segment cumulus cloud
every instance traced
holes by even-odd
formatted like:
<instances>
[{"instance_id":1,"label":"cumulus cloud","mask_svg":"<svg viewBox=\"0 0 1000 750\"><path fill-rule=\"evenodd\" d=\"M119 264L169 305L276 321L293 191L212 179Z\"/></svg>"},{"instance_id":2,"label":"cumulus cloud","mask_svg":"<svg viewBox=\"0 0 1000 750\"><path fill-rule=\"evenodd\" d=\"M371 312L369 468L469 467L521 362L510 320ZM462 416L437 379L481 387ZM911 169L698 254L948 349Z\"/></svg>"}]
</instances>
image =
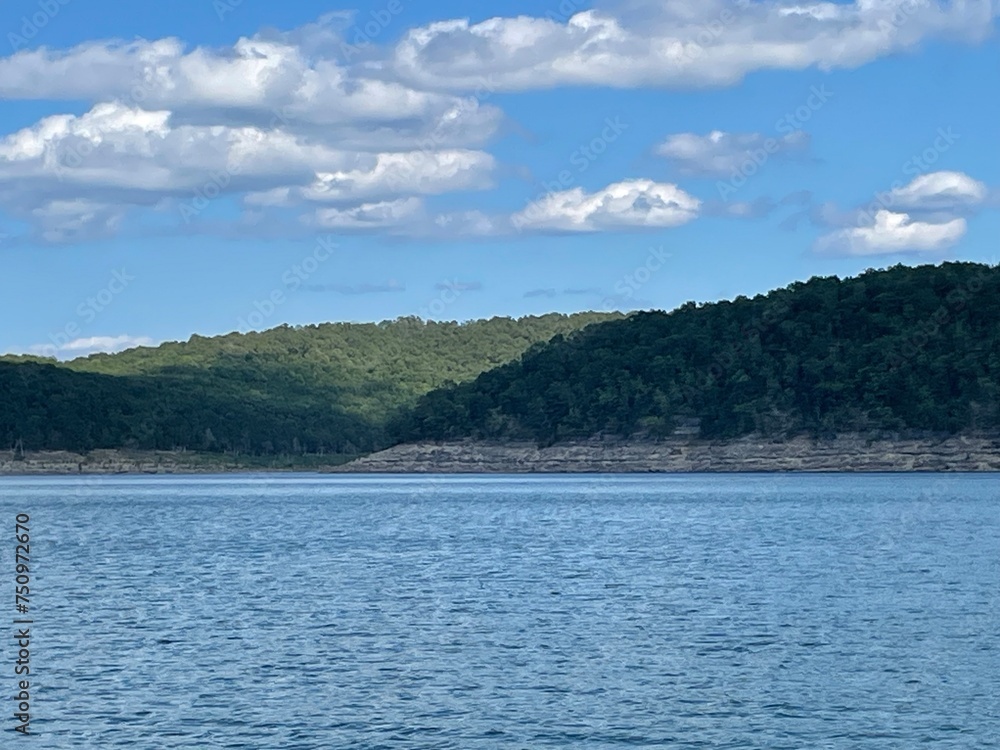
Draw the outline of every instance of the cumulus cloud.
<instances>
[{"instance_id":1,"label":"cumulus cloud","mask_svg":"<svg viewBox=\"0 0 1000 750\"><path fill-rule=\"evenodd\" d=\"M85 114L52 116L0 139L0 208L33 226L37 238L57 243L112 235L134 209L179 208L174 220L188 224L210 200L225 194L245 199L248 214L279 205L307 212L314 203L335 205L344 215L326 214L327 224L366 222L372 206L396 199L491 187L494 158L478 148L494 136L503 117L499 110L474 97L420 90L337 60L338 31L325 21L290 33L243 38L227 49L188 48L177 39L89 42L68 50L26 49L0 60L0 96L25 99L67 99L93 102Z\"/></svg>"},{"instance_id":2,"label":"cumulus cloud","mask_svg":"<svg viewBox=\"0 0 1000 750\"><path fill-rule=\"evenodd\" d=\"M491 86L505 90L526 90L568 85L699 87L737 84L749 72L766 69L853 68L935 38L956 37L977 40L987 36L1000 9L992 0L943 0L915 3L911 0L857 0L851 3L816 2L803 4L797 0L767 0L763 2L729 2L725 0L677 0L667 3L643 3L640 11L617 16L592 9L576 13L564 21L538 17L493 18L473 25L467 18L437 22L410 31L397 45L391 66L406 81L429 88L471 90L488 80Z\"/></svg>"},{"instance_id":3,"label":"cumulus cloud","mask_svg":"<svg viewBox=\"0 0 1000 750\"><path fill-rule=\"evenodd\" d=\"M178 39L129 42L95 40L61 52L44 48L23 50L0 60L0 96L12 99L85 100L93 103L118 101L147 110L172 112L184 122L268 127L280 123L289 129L332 128L355 125L355 134L368 130L385 147L388 130L412 144L430 136L446 146L486 142L500 122L500 111L472 97L418 90L396 81L370 76L328 57L307 55L304 49L315 36L325 33L321 27L311 26L301 33L273 38L241 38L228 49L188 48Z\"/></svg>"},{"instance_id":4,"label":"cumulus cloud","mask_svg":"<svg viewBox=\"0 0 1000 750\"><path fill-rule=\"evenodd\" d=\"M492 156L481 151L458 150L446 150L435 152L410 152L354 155L351 165L336 171L318 171L308 185L276 188L269 191L247 195L247 203L259 205L295 205L303 201L322 203L341 203L374 197L404 194L437 194L461 190L485 189L491 186L495 162Z\"/></svg>"},{"instance_id":5,"label":"cumulus cloud","mask_svg":"<svg viewBox=\"0 0 1000 750\"><path fill-rule=\"evenodd\" d=\"M359 233L380 233L400 237L429 240L487 239L508 236L514 233L509 216L501 214L489 215L479 211L432 213L421 198L410 198L374 202L346 208L318 209L306 222L313 226Z\"/></svg>"},{"instance_id":6,"label":"cumulus cloud","mask_svg":"<svg viewBox=\"0 0 1000 750\"><path fill-rule=\"evenodd\" d=\"M550 195L512 216L492 216L477 210L427 213L423 197L492 187L497 163L484 149L504 122L501 111L487 101L494 92L572 85L695 87L735 84L753 70L854 67L934 38L978 39L989 33L1000 7L992 0L864 0L799 4L793 0L674 0L619 0L614 11L575 11L581 3L568 0L550 17L497 17L475 24L466 19L447 20L411 29L390 49L368 44L358 60L344 54L344 17L334 14L290 32L266 31L220 48L192 47L177 39L89 41L68 49L21 49L0 60L0 98L87 102L84 114L53 116L0 139L0 210L31 226L35 237L50 242L75 242L119 233L134 213L174 211L175 231L207 231L200 207L216 196L227 196L257 228L280 216L287 226L442 237L490 237L520 231L589 231L675 226L705 212L698 201L675 186L640 179L620 182L590 195L579 188ZM730 173L737 157L766 143L759 134L716 133L678 134L661 144L659 152L687 174ZM912 201L913 211L930 206L929 192L971 201L970 185L957 183L946 189L920 184L899 199ZM776 139L779 154L807 148L807 137L799 134ZM762 208L746 204L731 210L750 214Z\"/></svg>"},{"instance_id":7,"label":"cumulus cloud","mask_svg":"<svg viewBox=\"0 0 1000 750\"><path fill-rule=\"evenodd\" d=\"M417 198L410 197L396 200L365 203L358 206L343 208L328 208L318 209L314 216L315 224L321 228L357 231L364 231L392 229L399 229L418 222L424 215L424 204Z\"/></svg>"},{"instance_id":8,"label":"cumulus cloud","mask_svg":"<svg viewBox=\"0 0 1000 750\"><path fill-rule=\"evenodd\" d=\"M381 199L487 188L496 164L492 156L480 151L456 149L378 153L346 149L281 129L267 130L255 127L172 125L170 112L144 110L111 103L101 104L80 116L55 116L0 139L0 202L14 215L32 222L43 239L56 242L113 234L129 208L163 206L168 199L177 203L178 219L196 216L208 201L227 194L244 197L249 206L294 206L312 203L355 204Z\"/></svg>"},{"instance_id":9,"label":"cumulus cloud","mask_svg":"<svg viewBox=\"0 0 1000 750\"><path fill-rule=\"evenodd\" d=\"M310 143L282 131L266 131L251 127L171 126L169 112L143 110L110 103L98 105L81 116L55 115L0 140L0 185L11 183L46 186L54 193L71 193L83 187L92 191L136 191L161 195L191 190L224 173L245 187L257 181L305 179L315 174L313 168L348 164L348 155L321 144Z\"/></svg>"},{"instance_id":10,"label":"cumulus cloud","mask_svg":"<svg viewBox=\"0 0 1000 750\"><path fill-rule=\"evenodd\" d=\"M897 213L884 210L878 212L872 225L839 230L820 238L816 245L816 250L822 253L855 256L884 255L902 253L939 253L950 248L964 236L967 226L965 219L958 218L940 223L914 221L907 213Z\"/></svg>"},{"instance_id":11,"label":"cumulus cloud","mask_svg":"<svg viewBox=\"0 0 1000 750\"><path fill-rule=\"evenodd\" d=\"M780 137L755 133L737 134L720 131L713 131L705 135L686 133L672 135L656 147L655 153L666 158L684 174L703 176L727 177L737 172L747 163L758 165L772 156L806 151L809 145L809 135L800 130Z\"/></svg>"},{"instance_id":12,"label":"cumulus cloud","mask_svg":"<svg viewBox=\"0 0 1000 750\"><path fill-rule=\"evenodd\" d=\"M864 205L846 209L830 201L809 205L782 222L782 228L795 229L803 220L826 230L836 229L823 236L816 245L817 250L839 253L862 254L901 252L934 252L950 247L963 237L967 229L966 219L985 209L995 207L996 192L983 183L962 172L938 171L917 176L908 183L898 181L887 191L874 193L873 200ZM809 196L804 194L806 204L810 203Z\"/></svg>"},{"instance_id":13,"label":"cumulus cloud","mask_svg":"<svg viewBox=\"0 0 1000 750\"><path fill-rule=\"evenodd\" d=\"M432 213L420 197L411 197L369 202L356 206L318 207L307 220L309 225L319 228L353 232L376 232L403 237L445 239L474 238L482 239L508 237L516 233L529 234L560 232L607 232L676 227L699 217L702 202L676 186L643 179L635 179L612 184L591 194L577 188L549 194L512 214L486 214L479 211Z\"/></svg>"},{"instance_id":14,"label":"cumulus cloud","mask_svg":"<svg viewBox=\"0 0 1000 750\"><path fill-rule=\"evenodd\" d=\"M672 227L689 222L698 216L701 201L672 184L658 183L650 180L636 179L612 184L594 193L587 193L579 187L546 195L511 217L511 222L516 229L591 232L604 230Z\"/></svg>"},{"instance_id":15,"label":"cumulus cloud","mask_svg":"<svg viewBox=\"0 0 1000 750\"><path fill-rule=\"evenodd\" d=\"M40 356L53 357L60 359L69 359L88 356L97 353L113 353L141 346L153 346L154 342L151 338L143 336L131 336L126 334L118 336L98 336L74 339L58 346L51 344L42 344L29 347L29 353Z\"/></svg>"},{"instance_id":16,"label":"cumulus cloud","mask_svg":"<svg viewBox=\"0 0 1000 750\"><path fill-rule=\"evenodd\" d=\"M982 204L988 196L989 192L985 184L972 178L964 173L951 171L940 171L919 176L905 186L892 190L889 197L889 205L907 209L935 210L968 208Z\"/></svg>"},{"instance_id":17,"label":"cumulus cloud","mask_svg":"<svg viewBox=\"0 0 1000 750\"><path fill-rule=\"evenodd\" d=\"M126 212L121 206L82 198L73 198L65 200L56 199L44 203L28 211L28 216L39 229L39 237L48 243L60 244L77 241L98 239L112 236L117 232ZM19 199L25 199L23 193Z\"/></svg>"}]
</instances>

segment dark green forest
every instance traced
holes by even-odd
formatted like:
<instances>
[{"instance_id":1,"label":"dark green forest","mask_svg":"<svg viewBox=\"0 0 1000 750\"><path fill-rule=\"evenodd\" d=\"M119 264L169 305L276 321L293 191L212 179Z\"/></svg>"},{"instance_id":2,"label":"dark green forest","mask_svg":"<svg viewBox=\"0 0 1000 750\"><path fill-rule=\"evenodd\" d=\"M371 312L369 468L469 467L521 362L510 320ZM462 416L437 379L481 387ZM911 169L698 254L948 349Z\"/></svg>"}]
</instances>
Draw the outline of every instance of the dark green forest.
<instances>
[{"instance_id":1,"label":"dark green forest","mask_svg":"<svg viewBox=\"0 0 1000 750\"><path fill-rule=\"evenodd\" d=\"M261 455L333 454L353 455L408 441L467 438L528 439L544 444L602 434L660 438L681 434L721 440L751 434L776 437L804 434L827 436L846 432L909 434L1000 433L998 391L1000 368L1000 268L970 263L946 263L938 266L896 267L851 278L819 277L759 296L707 304L688 303L670 312L563 315L438 324L410 318L376 324L327 324L205 338L60 363L21 357L0 358L0 440L29 450L114 448L179 449Z\"/></svg>"},{"instance_id":2,"label":"dark green forest","mask_svg":"<svg viewBox=\"0 0 1000 750\"><path fill-rule=\"evenodd\" d=\"M777 437L804 434L823 437L845 432L916 434L1000 431L1000 269L971 263L947 263L939 266L897 267L844 280L833 277L816 278L756 297L703 305L689 303L669 313L647 312L598 325L529 350L520 360L486 372L473 381L430 392L392 423L392 433L397 441L464 438L529 439L545 444L603 434L663 437L680 432L718 440L753 434Z\"/></svg>"},{"instance_id":3,"label":"dark green forest","mask_svg":"<svg viewBox=\"0 0 1000 750\"><path fill-rule=\"evenodd\" d=\"M400 409L412 406L420 395L451 382L466 382L484 371L517 358L532 345L577 330L590 323L622 317L617 314L585 313L569 316L555 314L517 319L497 318L460 324L407 318L375 324L327 324L299 327L284 326L260 333L191 338L188 342L135 349L113 355L98 355L63 363L26 357L0 357L0 438L6 446L21 445L27 450L86 450L98 448L178 449L268 454L332 453L350 455L383 447L391 440L386 431L386 420Z\"/></svg>"}]
</instances>

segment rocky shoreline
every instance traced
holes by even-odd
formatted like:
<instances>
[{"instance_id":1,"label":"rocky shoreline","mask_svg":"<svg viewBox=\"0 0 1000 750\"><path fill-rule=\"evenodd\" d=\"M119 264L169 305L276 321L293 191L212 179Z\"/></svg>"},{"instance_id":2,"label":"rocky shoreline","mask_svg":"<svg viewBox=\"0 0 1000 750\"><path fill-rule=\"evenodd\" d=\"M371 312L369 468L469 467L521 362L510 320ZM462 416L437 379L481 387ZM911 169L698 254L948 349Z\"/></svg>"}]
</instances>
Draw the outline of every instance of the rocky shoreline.
<instances>
[{"instance_id":1,"label":"rocky shoreline","mask_svg":"<svg viewBox=\"0 0 1000 750\"><path fill-rule=\"evenodd\" d=\"M0 459L0 475L36 475L186 474L306 471L348 473L590 473L707 472L978 472L1000 471L1000 436L957 436L934 438L886 438L852 435L820 441L803 437L785 440L751 437L724 442L682 438L659 441L639 441L608 438L564 443L542 448L527 442L498 443L467 441L400 445L341 465L288 461L281 465L240 463L219 454L99 450L83 453L61 452L26 452L22 458L4 454Z\"/></svg>"},{"instance_id":2,"label":"rocky shoreline","mask_svg":"<svg viewBox=\"0 0 1000 750\"><path fill-rule=\"evenodd\" d=\"M194 455L170 452L102 450L95 450L85 454L65 451L25 452L23 456L15 457L7 453L0 457L0 475L71 475L88 474L99 475L122 474L195 473L220 472L226 469L198 460Z\"/></svg>"},{"instance_id":3,"label":"rocky shoreline","mask_svg":"<svg viewBox=\"0 0 1000 750\"><path fill-rule=\"evenodd\" d=\"M355 460L338 471L381 473L557 473L638 472L811 472L1000 471L1000 437L960 437L905 439L881 439L858 436L843 436L827 440L815 440L803 437L780 441L761 438L745 438L731 441L673 440L644 442L594 439L539 448L531 443L486 443L480 442L424 443L398 446Z\"/></svg>"},{"instance_id":4,"label":"rocky shoreline","mask_svg":"<svg viewBox=\"0 0 1000 750\"><path fill-rule=\"evenodd\" d=\"M8 453L0 455L0 476L35 475L39 476L141 474L214 474L233 473L330 471L347 461L345 457L323 456L290 457L284 456L259 457L216 453L181 451L148 451L102 449L82 453L59 451L26 452L15 457Z\"/></svg>"}]
</instances>

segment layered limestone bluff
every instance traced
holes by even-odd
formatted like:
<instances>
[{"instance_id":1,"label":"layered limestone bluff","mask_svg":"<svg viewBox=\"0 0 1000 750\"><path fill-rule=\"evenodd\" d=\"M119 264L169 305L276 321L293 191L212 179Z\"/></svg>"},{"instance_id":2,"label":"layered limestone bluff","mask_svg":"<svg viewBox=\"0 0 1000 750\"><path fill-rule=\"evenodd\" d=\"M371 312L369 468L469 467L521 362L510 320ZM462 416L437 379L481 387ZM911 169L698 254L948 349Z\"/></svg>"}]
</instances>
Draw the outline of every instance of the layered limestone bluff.
<instances>
[{"instance_id":1,"label":"layered limestone bluff","mask_svg":"<svg viewBox=\"0 0 1000 750\"><path fill-rule=\"evenodd\" d=\"M1000 471L1000 436L905 439L870 438L857 435L818 440L802 437L780 441L766 438L748 438L717 442L687 439L652 442L600 439L559 444L539 449L534 443L493 443L469 441L401 445L355 460L337 471L383 473L529 473L640 472L768 472L791 471L832 472L927 471Z\"/></svg>"},{"instance_id":2,"label":"layered limestone bluff","mask_svg":"<svg viewBox=\"0 0 1000 750\"><path fill-rule=\"evenodd\" d=\"M190 459L184 454L169 452L151 452L108 450L96 450L85 453L62 451L25 452L23 456L3 455L0 459L0 475L48 475L170 473L200 473L221 470L217 467L197 462L192 453Z\"/></svg>"},{"instance_id":3,"label":"layered limestone bluff","mask_svg":"<svg viewBox=\"0 0 1000 750\"><path fill-rule=\"evenodd\" d=\"M937 438L876 438L853 435L818 441L803 437L785 440L751 437L728 441L706 441L687 437L653 442L604 437L541 448L531 442L462 442L404 444L339 465L319 465L290 457L268 465L239 463L220 454L166 451L158 452L97 450L86 453L56 452L26 452L24 456L0 455L0 475L166 474L312 471L362 473L619 473L660 472L791 472L1000 471L1000 436L957 436Z\"/></svg>"}]
</instances>

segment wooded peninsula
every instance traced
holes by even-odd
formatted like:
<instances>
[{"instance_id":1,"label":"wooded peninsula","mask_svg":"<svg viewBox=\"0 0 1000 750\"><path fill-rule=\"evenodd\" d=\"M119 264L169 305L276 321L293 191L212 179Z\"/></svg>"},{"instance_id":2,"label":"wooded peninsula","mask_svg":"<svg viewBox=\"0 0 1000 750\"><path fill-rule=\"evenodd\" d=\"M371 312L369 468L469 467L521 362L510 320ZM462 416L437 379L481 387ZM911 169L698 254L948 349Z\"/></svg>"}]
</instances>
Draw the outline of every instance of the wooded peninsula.
<instances>
[{"instance_id":1,"label":"wooded peninsula","mask_svg":"<svg viewBox=\"0 0 1000 750\"><path fill-rule=\"evenodd\" d=\"M394 446L447 444L528 446L539 451L565 445L696 443L722 445L751 441L919 440L983 439L978 468L1000 432L1000 267L957 262L869 271L852 278L818 277L758 296L705 304L688 303L670 312L556 314L457 323L405 318L374 324L330 323L190 340L61 362L28 356L0 357L0 439L10 451L7 472L26 453L60 451L81 455L108 450L190 454L205 467L308 468L335 466Z\"/></svg>"}]
</instances>

